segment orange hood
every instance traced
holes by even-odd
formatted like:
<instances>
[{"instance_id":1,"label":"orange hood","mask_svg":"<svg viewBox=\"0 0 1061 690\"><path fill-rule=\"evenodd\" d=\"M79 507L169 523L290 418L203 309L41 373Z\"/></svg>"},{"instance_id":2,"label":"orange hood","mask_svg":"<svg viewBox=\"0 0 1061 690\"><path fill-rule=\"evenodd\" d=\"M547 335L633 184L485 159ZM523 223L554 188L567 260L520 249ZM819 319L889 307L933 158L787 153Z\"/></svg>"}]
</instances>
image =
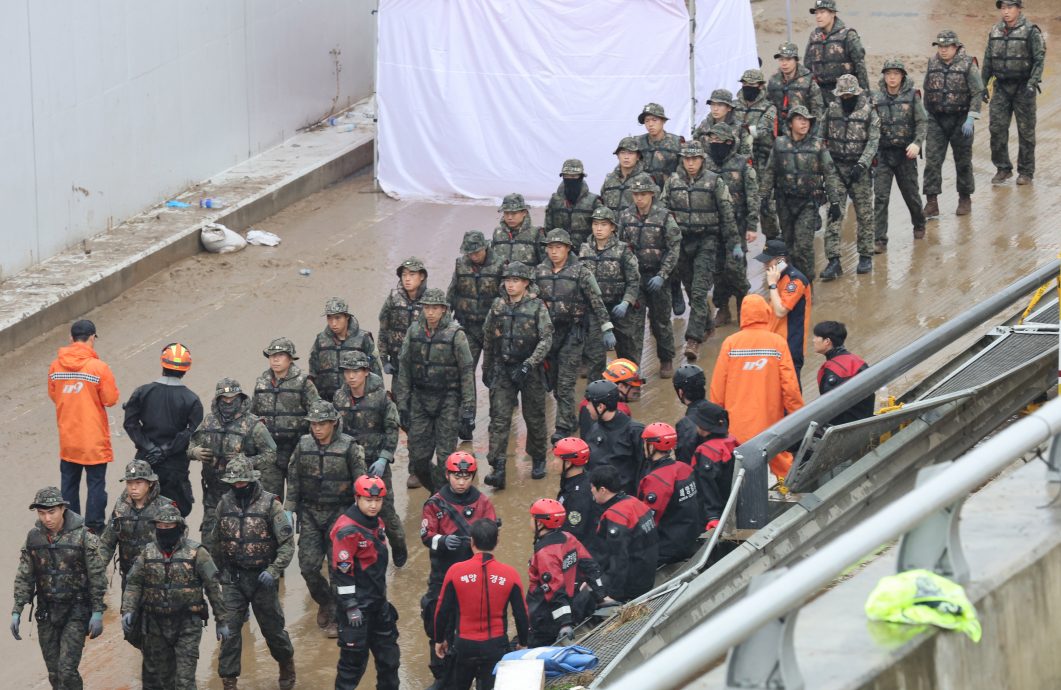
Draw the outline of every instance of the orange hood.
<instances>
[{"instance_id":1,"label":"orange hood","mask_svg":"<svg viewBox=\"0 0 1061 690\"><path fill-rule=\"evenodd\" d=\"M771 311L769 306L763 297L757 294L750 294L745 297L741 304L741 312L740 325L741 329L757 326L765 326L769 323Z\"/></svg>"},{"instance_id":2,"label":"orange hood","mask_svg":"<svg viewBox=\"0 0 1061 690\"><path fill-rule=\"evenodd\" d=\"M67 371L82 371L88 362L100 359L92 347L86 342L74 342L69 345L58 349L58 360L61 366Z\"/></svg>"}]
</instances>

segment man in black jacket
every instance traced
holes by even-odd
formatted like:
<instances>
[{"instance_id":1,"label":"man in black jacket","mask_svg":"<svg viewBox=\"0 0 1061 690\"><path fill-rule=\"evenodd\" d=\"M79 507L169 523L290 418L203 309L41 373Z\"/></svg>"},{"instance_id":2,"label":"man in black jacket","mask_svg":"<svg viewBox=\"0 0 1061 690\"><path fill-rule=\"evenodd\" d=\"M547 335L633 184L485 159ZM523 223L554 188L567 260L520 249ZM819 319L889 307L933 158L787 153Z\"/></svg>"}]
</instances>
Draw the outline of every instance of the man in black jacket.
<instances>
[{"instance_id":1,"label":"man in black jacket","mask_svg":"<svg viewBox=\"0 0 1061 690\"><path fill-rule=\"evenodd\" d=\"M191 354L181 343L170 343L161 352L162 376L154 382L138 387L124 406L124 429L137 448L136 458L147 461L157 473L161 494L173 499L183 518L188 515L194 502L189 476L189 462L186 452L192 435L204 418L204 411L199 397L181 381L191 366Z\"/></svg>"},{"instance_id":2,"label":"man in black jacket","mask_svg":"<svg viewBox=\"0 0 1061 690\"><path fill-rule=\"evenodd\" d=\"M826 357L817 375L819 394L824 395L838 387L869 367L868 364L858 356L851 353L844 347L847 335L847 330L844 324L836 321L824 321L815 325L813 331L812 346L815 352ZM874 412L874 396L870 394L829 421L831 425L843 424L870 417Z\"/></svg>"},{"instance_id":3,"label":"man in black jacket","mask_svg":"<svg viewBox=\"0 0 1061 690\"><path fill-rule=\"evenodd\" d=\"M645 427L618 410L619 394L616 384L602 379L589 384L584 395L593 409L597 421L591 426L585 440L590 450L589 468L591 472L598 467L609 465L617 469L623 491L636 496L637 487L643 472L643 461L641 434Z\"/></svg>"}]
</instances>

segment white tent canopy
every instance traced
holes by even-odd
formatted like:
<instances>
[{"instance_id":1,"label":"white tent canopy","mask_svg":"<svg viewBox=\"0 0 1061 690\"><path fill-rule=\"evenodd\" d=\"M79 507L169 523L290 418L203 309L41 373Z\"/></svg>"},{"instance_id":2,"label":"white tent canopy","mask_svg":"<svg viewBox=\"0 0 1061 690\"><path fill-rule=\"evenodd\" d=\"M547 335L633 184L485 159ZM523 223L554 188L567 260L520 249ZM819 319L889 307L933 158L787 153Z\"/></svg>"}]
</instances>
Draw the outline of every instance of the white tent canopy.
<instances>
[{"instance_id":1,"label":"white tent canopy","mask_svg":"<svg viewBox=\"0 0 1061 690\"><path fill-rule=\"evenodd\" d=\"M378 180L386 193L404 198L495 201L516 190L532 201L544 201L556 189L562 160L579 157L585 164L589 186L596 191L616 162L612 152L621 137L644 132L635 118L648 101L663 104L670 119L667 130L689 136L692 119L691 71L695 73L698 118L704 116L703 102L715 87L735 89L742 70L758 65L749 0L697 0L695 42L690 39L691 16L684 0L381 0L379 13L378 102Z\"/></svg>"}]
</instances>

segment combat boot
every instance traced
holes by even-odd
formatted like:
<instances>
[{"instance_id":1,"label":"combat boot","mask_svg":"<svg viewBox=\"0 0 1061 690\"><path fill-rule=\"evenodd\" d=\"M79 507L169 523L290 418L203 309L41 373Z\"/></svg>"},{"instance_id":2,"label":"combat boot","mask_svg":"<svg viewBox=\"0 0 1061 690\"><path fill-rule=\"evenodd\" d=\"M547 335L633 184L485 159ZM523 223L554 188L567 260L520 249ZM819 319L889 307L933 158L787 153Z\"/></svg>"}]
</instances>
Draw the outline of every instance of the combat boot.
<instances>
[{"instance_id":1,"label":"combat boot","mask_svg":"<svg viewBox=\"0 0 1061 690\"><path fill-rule=\"evenodd\" d=\"M872 271L872 256L860 256L856 271L857 274L866 274Z\"/></svg>"},{"instance_id":2,"label":"combat boot","mask_svg":"<svg viewBox=\"0 0 1061 690\"><path fill-rule=\"evenodd\" d=\"M720 307L715 317L715 322L717 326L724 326L732 323L732 316L729 308L728 299L727 302Z\"/></svg>"},{"instance_id":3,"label":"combat boot","mask_svg":"<svg viewBox=\"0 0 1061 690\"><path fill-rule=\"evenodd\" d=\"M317 613L316 620L318 627L325 628L332 622L333 617L329 606L324 605L320 605Z\"/></svg>"},{"instance_id":4,"label":"combat boot","mask_svg":"<svg viewBox=\"0 0 1061 690\"><path fill-rule=\"evenodd\" d=\"M886 241L882 240L875 240L874 245L874 254L882 254L886 251L887 245Z\"/></svg>"},{"instance_id":5,"label":"combat boot","mask_svg":"<svg viewBox=\"0 0 1061 690\"><path fill-rule=\"evenodd\" d=\"M843 270L839 258L830 258L826 267L820 274L821 280L828 282L834 280L843 274Z\"/></svg>"},{"instance_id":6,"label":"combat boot","mask_svg":"<svg viewBox=\"0 0 1061 690\"><path fill-rule=\"evenodd\" d=\"M673 378L674 372L673 365L672 361L665 361L660 363L659 374L662 379L668 379Z\"/></svg>"},{"instance_id":7,"label":"combat boot","mask_svg":"<svg viewBox=\"0 0 1061 690\"><path fill-rule=\"evenodd\" d=\"M926 232L926 225L918 225L913 227L913 235L914 239L924 239Z\"/></svg>"},{"instance_id":8,"label":"combat boot","mask_svg":"<svg viewBox=\"0 0 1061 690\"><path fill-rule=\"evenodd\" d=\"M339 635L338 630L337 622L333 620L330 624L323 629L327 638L333 639L337 639Z\"/></svg>"},{"instance_id":9,"label":"combat boot","mask_svg":"<svg viewBox=\"0 0 1061 690\"><path fill-rule=\"evenodd\" d=\"M960 194L957 208L955 214L958 215L968 215L971 211L971 196L964 194Z\"/></svg>"},{"instance_id":10,"label":"combat boot","mask_svg":"<svg viewBox=\"0 0 1061 690\"><path fill-rule=\"evenodd\" d=\"M532 459L532 465L531 478L535 480L543 479L546 475L546 458L540 459Z\"/></svg>"},{"instance_id":11,"label":"combat boot","mask_svg":"<svg viewBox=\"0 0 1061 690\"><path fill-rule=\"evenodd\" d=\"M699 355L700 343L691 339L686 339L684 350L684 355L687 361L691 362L695 362Z\"/></svg>"},{"instance_id":12,"label":"combat boot","mask_svg":"<svg viewBox=\"0 0 1061 690\"><path fill-rule=\"evenodd\" d=\"M1016 184L1021 186L1028 185L1032 184L1033 180L1032 176L1022 173L1017 176Z\"/></svg>"},{"instance_id":13,"label":"combat boot","mask_svg":"<svg viewBox=\"0 0 1061 690\"><path fill-rule=\"evenodd\" d=\"M1012 170L1006 169L998 169L995 175L992 177L991 182L993 184L1003 184L1007 181L1012 177Z\"/></svg>"},{"instance_id":14,"label":"combat boot","mask_svg":"<svg viewBox=\"0 0 1061 690\"><path fill-rule=\"evenodd\" d=\"M506 482L506 464L492 465L492 471L484 478L484 482L488 485L500 490L505 488Z\"/></svg>"},{"instance_id":15,"label":"combat boot","mask_svg":"<svg viewBox=\"0 0 1061 690\"><path fill-rule=\"evenodd\" d=\"M290 690L295 687L296 679L296 671L293 656L287 660L279 662L279 674L278 683L280 690Z\"/></svg>"},{"instance_id":16,"label":"combat boot","mask_svg":"<svg viewBox=\"0 0 1061 690\"><path fill-rule=\"evenodd\" d=\"M939 214L938 197L937 195L927 195L927 201L923 209L926 219L933 219L938 218Z\"/></svg>"},{"instance_id":17,"label":"combat boot","mask_svg":"<svg viewBox=\"0 0 1061 690\"><path fill-rule=\"evenodd\" d=\"M238 677L222 677L222 686L223 690L238 690ZM281 687L285 687L282 684Z\"/></svg>"},{"instance_id":18,"label":"combat boot","mask_svg":"<svg viewBox=\"0 0 1061 690\"><path fill-rule=\"evenodd\" d=\"M416 489L422 487L421 483L415 474L410 473L407 480L407 489Z\"/></svg>"}]
</instances>

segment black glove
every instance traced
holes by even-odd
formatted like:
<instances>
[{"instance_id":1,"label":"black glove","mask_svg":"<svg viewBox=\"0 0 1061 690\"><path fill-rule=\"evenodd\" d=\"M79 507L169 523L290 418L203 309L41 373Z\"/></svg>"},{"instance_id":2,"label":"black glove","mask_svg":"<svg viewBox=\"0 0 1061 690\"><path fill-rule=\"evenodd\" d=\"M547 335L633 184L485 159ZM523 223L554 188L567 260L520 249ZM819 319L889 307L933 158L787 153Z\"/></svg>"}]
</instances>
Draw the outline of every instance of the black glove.
<instances>
[{"instance_id":1,"label":"black glove","mask_svg":"<svg viewBox=\"0 0 1061 690\"><path fill-rule=\"evenodd\" d=\"M474 414L463 413L460 419L458 436L461 438L470 438L475 427L475 419Z\"/></svg>"},{"instance_id":2,"label":"black glove","mask_svg":"<svg viewBox=\"0 0 1061 690\"><path fill-rule=\"evenodd\" d=\"M163 450L157 446L153 446L145 451L145 459L150 465L154 466L163 460L165 456Z\"/></svg>"},{"instance_id":3,"label":"black glove","mask_svg":"<svg viewBox=\"0 0 1061 690\"><path fill-rule=\"evenodd\" d=\"M360 627L363 623L363 614L359 608L351 608L346 611L347 621L351 627Z\"/></svg>"},{"instance_id":4,"label":"black glove","mask_svg":"<svg viewBox=\"0 0 1061 690\"><path fill-rule=\"evenodd\" d=\"M860 163L856 163L852 168L850 174L849 179L851 183L856 183L862 178L866 171L866 167Z\"/></svg>"},{"instance_id":5,"label":"black glove","mask_svg":"<svg viewBox=\"0 0 1061 690\"><path fill-rule=\"evenodd\" d=\"M990 94L986 87L982 93L982 100L984 104L989 103L990 99Z\"/></svg>"},{"instance_id":6,"label":"black glove","mask_svg":"<svg viewBox=\"0 0 1061 690\"><path fill-rule=\"evenodd\" d=\"M408 432L410 426L411 418L410 412L407 410L399 410L399 425L403 431Z\"/></svg>"},{"instance_id":7,"label":"black glove","mask_svg":"<svg viewBox=\"0 0 1061 690\"><path fill-rule=\"evenodd\" d=\"M572 625L565 625L560 628L558 635L558 639L563 640L569 640L574 638L573 629Z\"/></svg>"},{"instance_id":8,"label":"black glove","mask_svg":"<svg viewBox=\"0 0 1061 690\"><path fill-rule=\"evenodd\" d=\"M1025 97L1030 98L1034 98L1037 94L1037 87L1032 84L1027 84L1025 88Z\"/></svg>"},{"instance_id":9,"label":"black glove","mask_svg":"<svg viewBox=\"0 0 1061 690\"><path fill-rule=\"evenodd\" d=\"M489 366L484 365L482 375L482 381L485 387L489 389L492 387L494 380L494 373L492 365L488 367Z\"/></svg>"},{"instance_id":10,"label":"black glove","mask_svg":"<svg viewBox=\"0 0 1061 690\"><path fill-rule=\"evenodd\" d=\"M124 634L128 635L132 633L135 615L134 613L130 612L121 616L121 623Z\"/></svg>"},{"instance_id":11,"label":"black glove","mask_svg":"<svg viewBox=\"0 0 1061 690\"><path fill-rule=\"evenodd\" d=\"M835 222L840 220L842 216L842 213L840 205L835 203L831 203L829 207L828 212L828 218L830 222Z\"/></svg>"},{"instance_id":12,"label":"black glove","mask_svg":"<svg viewBox=\"0 0 1061 690\"><path fill-rule=\"evenodd\" d=\"M525 362L516 371L512 373L511 378L512 382L518 387L522 387L523 384L530 372L531 367L530 364Z\"/></svg>"},{"instance_id":13,"label":"black glove","mask_svg":"<svg viewBox=\"0 0 1061 690\"><path fill-rule=\"evenodd\" d=\"M760 214L765 215L769 215L770 211L770 199L766 197L761 199L760 206Z\"/></svg>"},{"instance_id":14,"label":"black glove","mask_svg":"<svg viewBox=\"0 0 1061 690\"><path fill-rule=\"evenodd\" d=\"M444 545L447 550L451 551L455 551L459 549L462 543L461 537L455 534L449 534L444 539Z\"/></svg>"},{"instance_id":15,"label":"black glove","mask_svg":"<svg viewBox=\"0 0 1061 690\"><path fill-rule=\"evenodd\" d=\"M394 366L389 362L391 361L386 361L383 366L383 371L385 375L394 375L396 372Z\"/></svg>"}]
</instances>

